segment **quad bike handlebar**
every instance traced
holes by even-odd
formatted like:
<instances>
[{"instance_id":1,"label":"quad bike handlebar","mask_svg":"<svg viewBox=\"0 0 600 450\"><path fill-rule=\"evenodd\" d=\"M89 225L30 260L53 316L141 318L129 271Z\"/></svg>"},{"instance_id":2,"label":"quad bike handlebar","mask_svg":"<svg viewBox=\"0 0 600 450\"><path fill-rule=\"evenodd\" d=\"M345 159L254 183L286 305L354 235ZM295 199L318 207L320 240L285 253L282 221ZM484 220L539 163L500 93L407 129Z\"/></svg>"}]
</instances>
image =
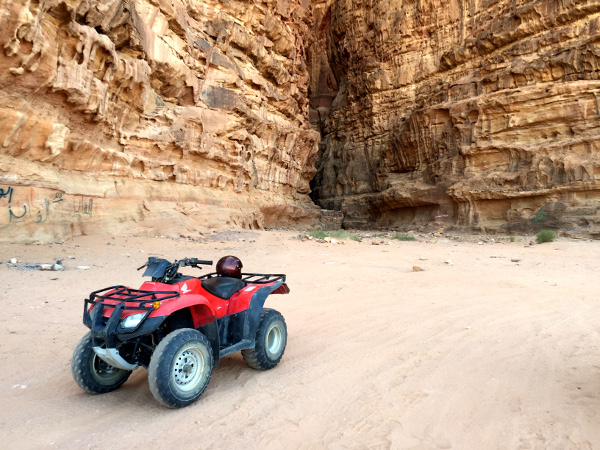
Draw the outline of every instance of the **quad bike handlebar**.
<instances>
[{"instance_id":1,"label":"quad bike handlebar","mask_svg":"<svg viewBox=\"0 0 600 450\"><path fill-rule=\"evenodd\" d=\"M200 260L196 258L186 258L183 260L179 261L180 266L187 266L208 265L212 265L214 261L208 260ZM180 264L185 261L185 264Z\"/></svg>"},{"instance_id":2,"label":"quad bike handlebar","mask_svg":"<svg viewBox=\"0 0 600 450\"><path fill-rule=\"evenodd\" d=\"M176 260L172 263L169 261L161 258L153 257L149 257L147 262L136 270L140 270L145 267L147 268L143 275L144 276L151 276L153 281L167 283L178 276L178 268L188 266L201 269L200 264L205 265L211 265L214 263L209 260L200 260L196 258L185 258L181 260Z\"/></svg>"},{"instance_id":3,"label":"quad bike handlebar","mask_svg":"<svg viewBox=\"0 0 600 450\"><path fill-rule=\"evenodd\" d=\"M185 258L181 260L177 260L172 264L181 267L187 266L196 267L200 265L212 265L214 261L208 260L200 260L196 258ZM147 262L143 265L137 269L138 271L146 267L147 267L155 261L160 260L160 258L153 257L149 257Z\"/></svg>"}]
</instances>

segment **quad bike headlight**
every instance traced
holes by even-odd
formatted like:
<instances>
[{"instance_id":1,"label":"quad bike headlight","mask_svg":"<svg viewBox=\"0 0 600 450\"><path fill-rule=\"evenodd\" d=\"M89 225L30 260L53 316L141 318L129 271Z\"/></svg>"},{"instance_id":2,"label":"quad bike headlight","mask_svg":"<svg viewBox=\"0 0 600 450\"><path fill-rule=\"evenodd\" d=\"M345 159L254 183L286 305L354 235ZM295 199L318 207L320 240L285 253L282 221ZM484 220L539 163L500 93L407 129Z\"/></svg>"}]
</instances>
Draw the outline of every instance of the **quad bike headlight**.
<instances>
[{"instance_id":1,"label":"quad bike headlight","mask_svg":"<svg viewBox=\"0 0 600 450\"><path fill-rule=\"evenodd\" d=\"M121 327L124 328L128 328L128 329L137 327L144 318L146 314L147 313L139 313L137 314L131 315L121 320Z\"/></svg>"}]
</instances>

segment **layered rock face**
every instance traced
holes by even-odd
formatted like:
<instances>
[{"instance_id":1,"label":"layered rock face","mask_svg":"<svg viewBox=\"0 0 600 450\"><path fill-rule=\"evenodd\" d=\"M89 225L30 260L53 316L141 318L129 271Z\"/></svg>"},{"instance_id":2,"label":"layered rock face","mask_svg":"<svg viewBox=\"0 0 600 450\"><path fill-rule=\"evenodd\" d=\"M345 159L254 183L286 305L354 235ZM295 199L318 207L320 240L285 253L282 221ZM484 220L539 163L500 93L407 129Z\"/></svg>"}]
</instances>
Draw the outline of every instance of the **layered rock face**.
<instances>
[{"instance_id":1,"label":"layered rock face","mask_svg":"<svg viewBox=\"0 0 600 450\"><path fill-rule=\"evenodd\" d=\"M377 226L407 228L430 222L501 232L522 231L540 228L555 228L561 230L593 230L600 221L600 103L600 1L596 0L334 0L316 2L314 29L328 35L323 57L311 69L324 83L311 85L311 120L324 132L315 186L315 199L325 208L343 210L345 227Z\"/></svg>"},{"instance_id":2,"label":"layered rock face","mask_svg":"<svg viewBox=\"0 0 600 450\"><path fill-rule=\"evenodd\" d=\"M146 231L153 234L192 234L214 227L233 226L249 228L294 223L314 223L319 211L308 197L309 183L313 176L319 136L308 124L308 75L305 46L312 28L312 9L308 0L207 0L3 0L0 7L0 240L49 241L83 233L100 232L124 233Z\"/></svg>"}]
</instances>

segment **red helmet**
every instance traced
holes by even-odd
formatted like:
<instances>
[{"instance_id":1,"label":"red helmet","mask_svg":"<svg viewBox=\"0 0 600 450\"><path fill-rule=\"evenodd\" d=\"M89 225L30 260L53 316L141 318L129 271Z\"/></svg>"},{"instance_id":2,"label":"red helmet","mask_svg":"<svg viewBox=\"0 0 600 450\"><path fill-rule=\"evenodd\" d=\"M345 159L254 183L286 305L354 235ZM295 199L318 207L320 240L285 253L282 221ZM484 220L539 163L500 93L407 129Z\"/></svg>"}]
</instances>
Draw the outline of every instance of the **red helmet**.
<instances>
[{"instance_id":1,"label":"red helmet","mask_svg":"<svg viewBox=\"0 0 600 450\"><path fill-rule=\"evenodd\" d=\"M218 276L223 276L241 279L241 270L243 266L241 260L234 256L224 256L217 262L216 269Z\"/></svg>"}]
</instances>

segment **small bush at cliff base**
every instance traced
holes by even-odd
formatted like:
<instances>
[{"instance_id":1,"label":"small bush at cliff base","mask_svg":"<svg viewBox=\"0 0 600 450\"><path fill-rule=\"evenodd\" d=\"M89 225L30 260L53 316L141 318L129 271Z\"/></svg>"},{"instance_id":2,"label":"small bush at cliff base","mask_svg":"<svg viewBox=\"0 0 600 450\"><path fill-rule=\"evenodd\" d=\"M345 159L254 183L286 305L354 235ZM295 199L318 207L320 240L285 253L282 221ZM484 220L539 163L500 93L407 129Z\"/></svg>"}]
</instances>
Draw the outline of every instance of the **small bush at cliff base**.
<instances>
[{"instance_id":1,"label":"small bush at cliff base","mask_svg":"<svg viewBox=\"0 0 600 450\"><path fill-rule=\"evenodd\" d=\"M323 239L326 237L328 237L328 234L322 230L313 230L308 233L308 235L314 238L319 239Z\"/></svg>"},{"instance_id":2,"label":"small bush at cliff base","mask_svg":"<svg viewBox=\"0 0 600 450\"><path fill-rule=\"evenodd\" d=\"M555 240L556 239L556 235L553 231L549 230L541 230L541 231L537 233L536 237L537 239L537 243L539 244L547 242L551 242Z\"/></svg>"},{"instance_id":3,"label":"small bush at cliff base","mask_svg":"<svg viewBox=\"0 0 600 450\"><path fill-rule=\"evenodd\" d=\"M360 242L361 238L356 234L350 233L341 229L339 230L328 233L322 230L315 230L308 233L312 238L318 239L323 239L327 237L338 239L348 239Z\"/></svg>"},{"instance_id":4,"label":"small bush at cliff base","mask_svg":"<svg viewBox=\"0 0 600 450\"><path fill-rule=\"evenodd\" d=\"M416 238L412 236L404 235L402 235L398 233L396 233L395 236L392 237L392 239L394 239L402 241L416 241Z\"/></svg>"},{"instance_id":5,"label":"small bush at cliff base","mask_svg":"<svg viewBox=\"0 0 600 450\"><path fill-rule=\"evenodd\" d=\"M345 230L338 230L338 232L332 233L331 236L335 238L342 239L348 239L359 242L362 240L359 236L353 233L346 232Z\"/></svg>"},{"instance_id":6,"label":"small bush at cliff base","mask_svg":"<svg viewBox=\"0 0 600 450\"><path fill-rule=\"evenodd\" d=\"M341 230L334 231L329 233L329 236L336 239L350 239L356 241L360 241L361 239L358 235L351 233L348 232L344 230L340 229Z\"/></svg>"}]
</instances>

